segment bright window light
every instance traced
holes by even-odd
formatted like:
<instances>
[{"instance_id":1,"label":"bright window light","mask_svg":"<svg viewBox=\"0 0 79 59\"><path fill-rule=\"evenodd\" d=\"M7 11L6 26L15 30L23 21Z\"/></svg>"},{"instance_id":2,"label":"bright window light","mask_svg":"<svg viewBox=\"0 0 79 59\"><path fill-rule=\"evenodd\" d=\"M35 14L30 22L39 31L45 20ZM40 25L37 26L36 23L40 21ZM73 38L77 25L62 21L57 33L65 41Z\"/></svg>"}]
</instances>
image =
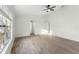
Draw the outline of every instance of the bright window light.
<instances>
[{"instance_id":1,"label":"bright window light","mask_svg":"<svg viewBox=\"0 0 79 59\"><path fill-rule=\"evenodd\" d=\"M42 29L41 32L41 34L48 34L48 31L44 29Z\"/></svg>"},{"instance_id":2,"label":"bright window light","mask_svg":"<svg viewBox=\"0 0 79 59\"><path fill-rule=\"evenodd\" d=\"M48 30L42 29L40 34L48 35L52 35L52 31L51 30L48 34Z\"/></svg>"}]
</instances>

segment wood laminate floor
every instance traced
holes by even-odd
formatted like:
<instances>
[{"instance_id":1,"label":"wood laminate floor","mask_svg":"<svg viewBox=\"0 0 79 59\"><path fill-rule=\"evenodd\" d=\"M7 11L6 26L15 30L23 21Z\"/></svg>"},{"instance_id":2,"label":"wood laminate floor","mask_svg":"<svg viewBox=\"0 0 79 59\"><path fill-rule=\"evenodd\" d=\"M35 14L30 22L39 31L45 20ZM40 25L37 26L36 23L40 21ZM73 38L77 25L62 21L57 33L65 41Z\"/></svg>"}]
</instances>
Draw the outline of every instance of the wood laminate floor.
<instances>
[{"instance_id":1,"label":"wood laminate floor","mask_svg":"<svg viewBox=\"0 0 79 59\"><path fill-rule=\"evenodd\" d=\"M79 42L74 41L62 38L54 36L42 35L38 35L36 36L24 37L15 39L11 53L14 54L78 54L79 52Z\"/></svg>"}]
</instances>

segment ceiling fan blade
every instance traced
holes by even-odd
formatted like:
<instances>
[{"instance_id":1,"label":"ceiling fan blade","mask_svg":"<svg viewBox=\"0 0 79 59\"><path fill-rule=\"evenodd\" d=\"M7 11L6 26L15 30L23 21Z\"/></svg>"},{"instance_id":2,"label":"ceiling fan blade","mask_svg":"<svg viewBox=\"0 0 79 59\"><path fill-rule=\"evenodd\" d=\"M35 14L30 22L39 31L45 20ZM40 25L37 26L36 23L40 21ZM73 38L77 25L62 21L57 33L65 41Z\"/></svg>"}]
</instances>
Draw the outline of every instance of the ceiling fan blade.
<instances>
[{"instance_id":1,"label":"ceiling fan blade","mask_svg":"<svg viewBox=\"0 0 79 59\"><path fill-rule=\"evenodd\" d=\"M53 6L50 8L55 8L57 6Z\"/></svg>"},{"instance_id":2,"label":"ceiling fan blade","mask_svg":"<svg viewBox=\"0 0 79 59\"><path fill-rule=\"evenodd\" d=\"M49 9L52 11L54 11L54 9Z\"/></svg>"}]
</instances>

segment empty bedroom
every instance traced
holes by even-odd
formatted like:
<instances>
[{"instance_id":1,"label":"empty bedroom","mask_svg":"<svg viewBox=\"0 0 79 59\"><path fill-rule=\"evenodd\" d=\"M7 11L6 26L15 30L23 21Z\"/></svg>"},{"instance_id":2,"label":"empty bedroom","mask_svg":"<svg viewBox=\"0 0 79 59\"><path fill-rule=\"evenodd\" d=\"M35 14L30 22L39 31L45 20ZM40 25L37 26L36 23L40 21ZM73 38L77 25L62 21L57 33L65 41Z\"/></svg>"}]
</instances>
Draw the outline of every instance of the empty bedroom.
<instances>
[{"instance_id":1,"label":"empty bedroom","mask_svg":"<svg viewBox=\"0 0 79 59\"><path fill-rule=\"evenodd\" d=\"M0 53L3 54L79 54L79 5L0 5Z\"/></svg>"}]
</instances>

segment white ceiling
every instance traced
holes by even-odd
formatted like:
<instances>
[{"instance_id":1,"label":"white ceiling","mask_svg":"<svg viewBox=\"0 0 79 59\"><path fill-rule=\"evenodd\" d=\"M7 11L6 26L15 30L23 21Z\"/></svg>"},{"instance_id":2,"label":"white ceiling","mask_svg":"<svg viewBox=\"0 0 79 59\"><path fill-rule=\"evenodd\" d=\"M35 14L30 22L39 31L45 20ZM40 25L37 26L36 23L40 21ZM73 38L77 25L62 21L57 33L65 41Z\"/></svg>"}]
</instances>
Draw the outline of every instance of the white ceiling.
<instances>
[{"instance_id":1,"label":"white ceiling","mask_svg":"<svg viewBox=\"0 0 79 59\"><path fill-rule=\"evenodd\" d=\"M34 15L41 14L43 9L44 9L44 6L36 5L26 5L28 6L25 5L21 6L23 5L19 6L14 6L16 12L17 12L24 15Z\"/></svg>"},{"instance_id":2,"label":"white ceiling","mask_svg":"<svg viewBox=\"0 0 79 59\"><path fill-rule=\"evenodd\" d=\"M11 5L13 6L9 6L9 7L14 14L14 15L22 17L21 16L36 15L40 15L45 14L48 12L44 11L46 5ZM58 6L54 9L56 10L60 8L60 6Z\"/></svg>"}]
</instances>

